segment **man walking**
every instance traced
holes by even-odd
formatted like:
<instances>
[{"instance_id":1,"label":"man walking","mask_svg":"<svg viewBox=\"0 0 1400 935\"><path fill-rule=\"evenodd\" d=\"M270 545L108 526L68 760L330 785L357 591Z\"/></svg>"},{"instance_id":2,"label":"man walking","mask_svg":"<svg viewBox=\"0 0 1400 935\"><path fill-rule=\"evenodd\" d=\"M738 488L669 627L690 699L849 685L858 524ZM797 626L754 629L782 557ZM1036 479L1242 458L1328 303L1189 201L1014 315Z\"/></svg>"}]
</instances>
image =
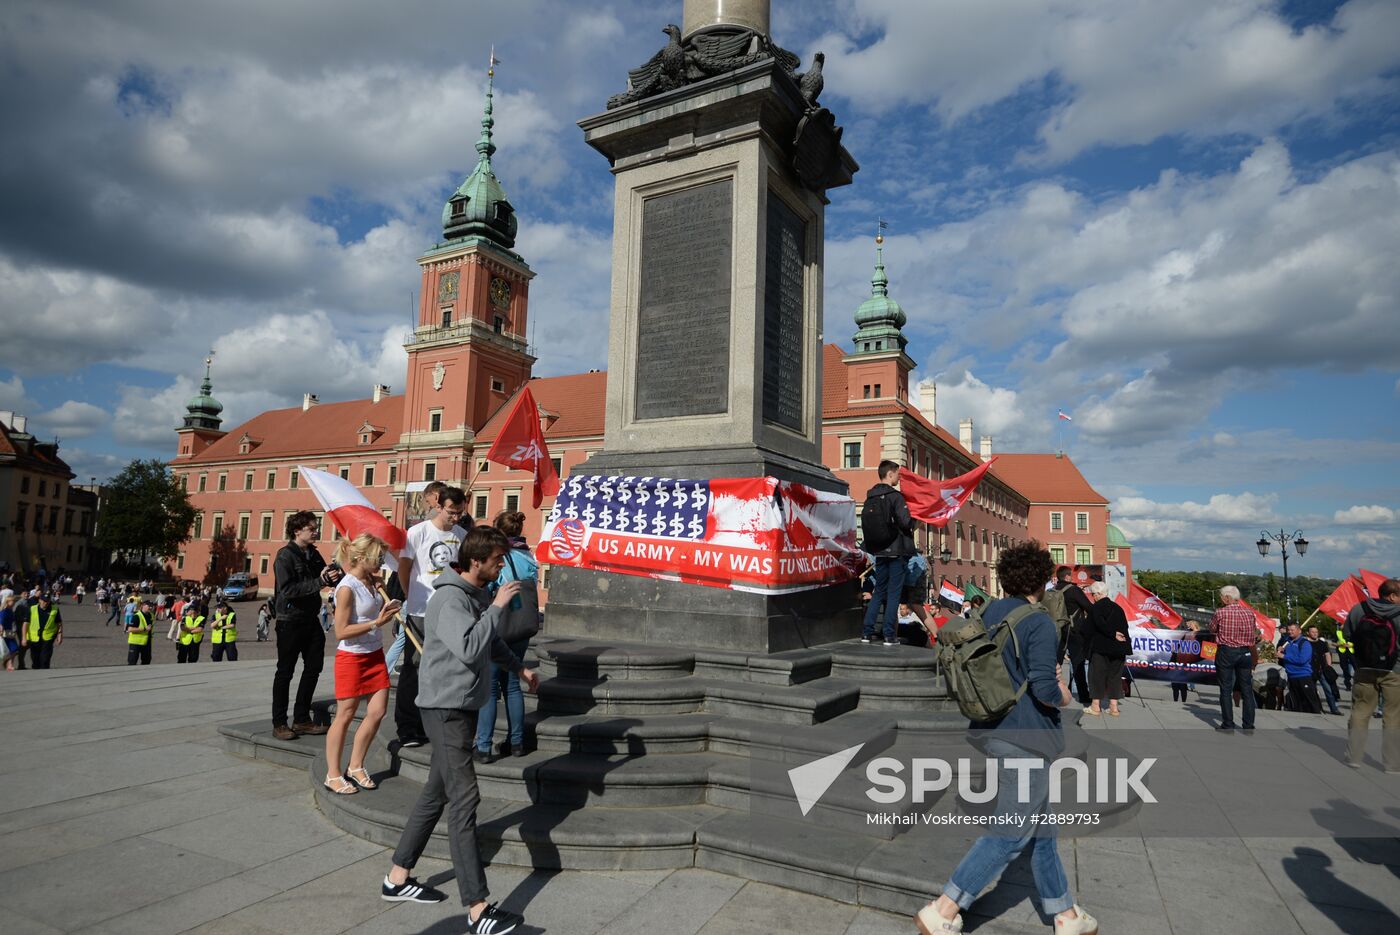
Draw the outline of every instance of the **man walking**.
<instances>
[{"instance_id":1,"label":"man walking","mask_svg":"<svg viewBox=\"0 0 1400 935\"><path fill-rule=\"evenodd\" d=\"M299 511L288 518L285 528L289 541L277 554L274 564L275 581L274 610L276 618L277 666L273 684L272 717L275 738L283 740L296 739L300 734L323 735L329 728L313 723L310 707L324 659L325 635L318 620L322 588L334 586L342 576L341 572L329 568L313 544L319 532L318 520L312 511ZM292 726L286 723L291 680L299 657L302 663L302 674L296 691Z\"/></svg>"},{"instance_id":2,"label":"man walking","mask_svg":"<svg viewBox=\"0 0 1400 935\"><path fill-rule=\"evenodd\" d=\"M461 899L468 912L468 935L504 935L521 925L523 918L486 902L489 893L476 838L476 814L480 799L472 755L479 711L491 689L489 677L491 663L517 674L528 692L536 691L538 679L495 633L521 584L512 580L501 586L493 599L487 588L500 573L509 544L503 533L491 527L477 527L466 533L455 558L463 572L459 574L445 561L433 579L433 594L423 618L424 650L419 673L417 702L432 749L429 776L405 824L391 867L380 888L384 901L433 903L445 900L446 895L409 877L445 808L449 816L448 838ZM443 496L443 512L454 510L446 491Z\"/></svg>"},{"instance_id":3,"label":"man walking","mask_svg":"<svg viewBox=\"0 0 1400 935\"><path fill-rule=\"evenodd\" d=\"M1091 702L1086 673L1086 666L1089 656L1090 636L1087 631L1088 616L1092 605L1081 588L1072 582L1072 569L1067 566L1057 568L1055 590L1062 594L1069 620L1066 648L1072 669L1072 683L1079 703L1086 705Z\"/></svg>"},{"instance_id":4,"label":"man walking","mask_svg":"<svg viewBox=\"0 0 1400 935\"><path fill-rule=\"evenodd\" d=\"M1288 697L1292 700L1295 711L1320 715L1321 709L1313 674L1314 656L1312 643L1302 635L1300 626L1296 623L1290 623L1287 628L1287 639L1279 655L1288 678Z\"/></svg>"},{"instance_id":5,"label":"man walking","mask_svg":"<svg viewBox=\"0 0 1400 935\"><path fill-rule=\"evenodd\" d=\"M408 532L406 545L398 560L398 579L406 594L404 605L405 625L420 642L424 639L423 618L436 582L456 561L467 531L456 523L463 517L466 493L459 487L445 487L438 492L438 510L430 519L414 525ZM404 647L395 700L395 717L398 739L402 747L421 747L428 739L415 699L419 691L419 654L410 638Z\"/></svg>"},{"instance_id":6,"label":"man walking","mask_svg":"<svg viewBox=\"0 0 1400 935\"><path fill-rule=\"evenodd\" d=\"M24 642L29 646L32 665L34 669L50 669L54 647L63 643L62 628L64 624L59 610L46 591L38 596L37 601L30 606L27 626L24 631Z\"/></svg>"},{"instance_id":7,"label":"man walking","mask_svg":"<svg viewBox=\"0 0 1400 935\"><path fill-rule=\"evenodd\" d=\"M1396 672L1398 632L1400 628L1400 579L1391 578L1380 584L1377 598L1369 598L1352 609L1343 628L1343 636L1356 645L1356 666L1349 723L1348 765L1359 769L1364 757L1367 729L1379 699L1384 701L1382 732L1383 765L1386 773L1400 773L1400 673Z\"/></svg>"},{"instance_id":8,"label":"man walking","mask_svg":"<svg viewBox=\"0 0 1400 935\"><path fill-rule=\"evenodd\" d=\"M152 636L154 624L149 599L142 602L140 608L133 616L132 622L126 629L128 644L127 665L150 665L152 657Z\"/></svg>"},{"instance_id":9,"label":"man walking","mask_svg":"<svg viewBox=\"0 0 1400 935\"><path fill-rule=\"evenodd\" d=\"M1242 604L1239 589L1231 584L1221 588L1219 594L1223 605L1215 611L1212 620L1212 629L1217 639L1216 671L1219 690L1222 721L1217 730L1230 731L1236 728L1233 707L1233 693L1238 690L1241 696L1243 730L1250 731L1254 730L1256 705L1252 677L1253 661L1252 652L1256 645L1258 629L1255 614Z\"/></svg>"},{"instance_id":10,"label":"man walking","mask_svg":"<svg viewBox=\"0 0 1400 935\"><path fill-rule=\"evenodd\" d=\"M864 643L872 642L876 635L876 622L883 611L883 642L886 647L897 647L898 606L902 598L908 558L917 552L913 537L914 525L906 501L897 488L899 483L899 466L895 461L883 460L878 467L879 482L868 490L862 512L862 546L875 558L874 593L866 608L861 639Z\"/></svg>"}]
</instances>

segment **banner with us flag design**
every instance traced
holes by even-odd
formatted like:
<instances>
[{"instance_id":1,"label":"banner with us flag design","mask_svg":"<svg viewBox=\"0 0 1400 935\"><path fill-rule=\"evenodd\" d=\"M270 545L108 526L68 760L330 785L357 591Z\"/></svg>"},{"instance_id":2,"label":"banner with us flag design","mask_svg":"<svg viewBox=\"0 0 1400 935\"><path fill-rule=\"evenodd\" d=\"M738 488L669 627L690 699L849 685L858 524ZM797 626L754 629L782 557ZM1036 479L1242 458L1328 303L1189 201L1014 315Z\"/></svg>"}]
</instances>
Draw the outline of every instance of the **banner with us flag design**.
<instances>
[{"instance_id":1,"label":"banner with us flag design","mask_svg":"<svg viewBox=\"0 0 1400 935\"><path fill-rule=\"evenodd\" d=\"M857 545L854 500L770 477L699 480L630 476L572 475L564 481L545 525L536 554L541 562L760 593L789 593L854 579L868 561Z\"/></svg>"}]
</instances>

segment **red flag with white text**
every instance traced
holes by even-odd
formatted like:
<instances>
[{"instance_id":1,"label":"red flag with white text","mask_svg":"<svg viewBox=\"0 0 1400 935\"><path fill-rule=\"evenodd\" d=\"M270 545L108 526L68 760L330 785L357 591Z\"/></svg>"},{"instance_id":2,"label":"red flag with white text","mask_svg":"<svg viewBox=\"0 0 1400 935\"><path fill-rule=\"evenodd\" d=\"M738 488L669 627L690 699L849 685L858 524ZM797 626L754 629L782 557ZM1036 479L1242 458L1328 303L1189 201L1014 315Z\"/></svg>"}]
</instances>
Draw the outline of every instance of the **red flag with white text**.
<instances>
[{"instance_id":1,"label":"red flag with white text","mask_svg":"<svg viewBox=\"0 0 1400 935\"><path fill-rule=\"evenodd\" d=\"M1380 587L1388 578L1388 576L1372 571L1364 569L1359 569L1359 576L1363 583L1366 593L1372 598L1379 599L1379 591Z\"/></svg>"},{"instance_id":2,"label":"red flag with white text","mask_svg":"<svg viewBox=\"0 0 1400 935\"><path fill-rule=\"evenodd\" d=\"M553 496L559 492L560 483L548 450L540 422L538 408L527 385L523 390L486 456L487 460L515 469L531 472L534 476L533 507L538 509L545 495Z\"/></svg>"},{"instance_id":3,"label":"red flag with white text","mask_svg":"<svg viewBox=\"0 0 1400 935\"><path fill-rule=\"evenodd\" d=\"M1167 629L1180 629L1183 625L1183 618L1163 600L1155 594L1132 581L1124 600L1117 602L1129 612L1130 621L1136 615L1143 618L1154 617Z\"/></svg>"},{"instance_id":4,"label":"red flag with white text","mask_svg":"<svg viewBox=\"0 0 1400 935\"><path fill-rule=\"evenodd\" d=\"M1367 596L1362 579L1351 575L1339 585L1319 606L1320 611L1332 617L1339 623L1344 622L1351 609L1365 600Z\"/></svg>"},{"instance_id":5,"label":"red flag with white text","mask_svg":"<svg viewBox=\"0 0 1400 935\"><path fill-rule=\"evenodd\" d=\"M900 488L913 519L937 527L945 527L972 494L995 458L981 464L968 473L942 481L922 477L904 468L899 468Z\"/></svg>"}]
</instances>

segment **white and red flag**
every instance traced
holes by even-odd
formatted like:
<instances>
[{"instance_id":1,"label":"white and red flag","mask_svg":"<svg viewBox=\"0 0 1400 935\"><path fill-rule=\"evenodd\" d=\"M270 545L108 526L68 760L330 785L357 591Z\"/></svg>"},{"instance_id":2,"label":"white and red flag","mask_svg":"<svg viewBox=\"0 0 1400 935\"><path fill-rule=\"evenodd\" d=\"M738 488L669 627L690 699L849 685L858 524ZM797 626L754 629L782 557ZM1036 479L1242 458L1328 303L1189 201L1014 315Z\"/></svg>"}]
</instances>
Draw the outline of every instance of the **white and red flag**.
<instances>
[{"instance_id":1,"label":"white and red flag","mask_svg":"<svg viewBox=\"0 0 1400 935\"><path fill-rule=\"evenodd\" d=\"M1058 412L1058 419L1063 421L1072 422L1072 417L1068 414L1061 408Z\"/></svg>"},{"instance_id":2,"label":"white and red flag","mask_svg":"<svg viewBox=\"0 0 1400 935\"><path fill-rule=\"evenodd\" d=\"M1183 618L1163 600L1152 592L1142 587L1135 582L1131 582L1127 593L1114 599L1127 613L1130 623L1141 626L1159 626L1169 629L1180 629L1183 625ZM1155 618L1160 623L1154 624L1150 618Z\"/></svg>"},{"instance_id":3,"label":"white and red flag","mask_svg":"<svg viewBox=\"0 0 1400 935\"><path fill-rule=\"evenodd\" d=\"M361 534L367 533L386 543L394 553L401 551L406 546L406 533L387 518L350 482L336 475L299 465L299 476L306 481L325 511L326 516L345 538L352 539Z\"/></svg>"},{"instance_id":4,"label":"white and red flag","mask_svg":"<svg viewBox=\"0 0 1400 935\"><path fill-rule=\"evenodd\" d=\"M540 422L538 409L528 386L523 389L485 458L513 469L528 471L534 474L533 507L538 509L545 495L553 496L559 492L560 482L550 457Z\"/></svg>"},{"instance_id":5,"label":"white and red flag","mask_svg":"<svg viewBox=\"0 0 1400 935\"><path fill-rule=\"evenodd\" d=\"M945 527L972 494L995 459L991 458L964 475L942 481L922 477L904 468L899 469L900 489L904 496L912 518L936 527Z\"/></svg>"}]
</instances>

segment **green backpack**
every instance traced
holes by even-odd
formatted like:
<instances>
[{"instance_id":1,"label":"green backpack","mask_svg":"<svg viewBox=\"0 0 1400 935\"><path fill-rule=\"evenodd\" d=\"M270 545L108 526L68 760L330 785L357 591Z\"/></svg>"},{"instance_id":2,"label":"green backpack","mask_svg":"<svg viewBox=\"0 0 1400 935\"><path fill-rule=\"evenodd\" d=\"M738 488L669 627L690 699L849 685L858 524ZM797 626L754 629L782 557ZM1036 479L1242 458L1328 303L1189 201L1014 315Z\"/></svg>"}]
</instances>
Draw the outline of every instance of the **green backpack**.
<instances>
[{"instance_id":1,"label":"green backpack","mask_svg":"<svg viewBox=\"0 0 1400 935\"><path fill-rule=\"evenodd\" d=\"M937 632L938 660L947 680L950 693L956 700L961 713L974 722L996 721L1003 717L1014 707L1026 690L1028 681L1015 688L1002 655L1007 639L1011 640L1016 658L1020 660L1020 650L1015 628L1019 622L1044 609L1034 602L1015 609L989 633L978 610L965 620L948 622Z\"/></svg>"}]
</instances>

